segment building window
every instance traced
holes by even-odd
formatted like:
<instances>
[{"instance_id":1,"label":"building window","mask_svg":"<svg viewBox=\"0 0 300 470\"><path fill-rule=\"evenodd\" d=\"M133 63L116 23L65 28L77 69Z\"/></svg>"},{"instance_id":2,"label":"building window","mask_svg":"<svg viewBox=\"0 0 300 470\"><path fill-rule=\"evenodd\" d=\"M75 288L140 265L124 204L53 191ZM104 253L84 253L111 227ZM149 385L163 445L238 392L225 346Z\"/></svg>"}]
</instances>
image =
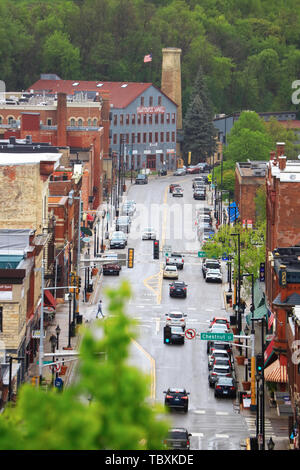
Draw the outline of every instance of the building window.
<instances>
[{"instance_id":1,"label":"building window","mask_svg":"<svg viewBox=\"0 0 300 470\"><path fill-rule=\"evenodd\" d=\"M93 126L92 125L92 121L90 117L87 121L88 128L89 127Z\"/></svg>"},{"instance_id":2,"label":"building window","mask_svg":"<svg viewBox=\"0 0 300 470\"><path fill-rule=\"evenodd\" d=\"M161 114L161 124L164 124L164 114Z\"/></svg>"},{"instance_id":3,"label":"building window","mask_svg":"<svg viewBox=\"0 0 300 470\"><path fill-rule=\"evenodd\" d=\"M172 124L175 124L175 113L172 113Z\"/></svg>"},{"instance_id":4,"label":"building window","mask_svg":"<svg viewBox=\"0 0 300 470\"><path fill-rule=\"evenodd\" d=\"M141 106L144 106L144 97L141 97Z\"/></svg>"},{"instance_id":5,"label":"building window","mask_svg":"<svg viewBox=\"0 0 300 470\"><path fill-rule=\"evenodd\" d=\"M155 141L157 144L158 140L158 132L155 132Z\"/></svg>"},{"instance_id":6,"label":"building window","mask_svg":"<svg viewBox=\"0 0 300 470\"><path fill-rule=\"evenodd\" d=\"M158 124L159 122L159 115L157 114L155 114L155 124Z\"/></svg>"},{"instance_id":7,"label":"building window","mask_svg":"<svg viewBox=\"0 0 300 470\"><path fill-rule=\"evenodd\" d=\"M170 113L167 113L166 116L166 123L169 124L170 124Z\"/></svg>"},{"instance_id":8,"label":"building window","mask_svg":"<svg viewBox=\"0 0 300 470\"><path fill-rule=\"evenodd\" d=\"M14 116L9 116L7 120L8 124L12 124L15 119L14 120Z\"/></svg>"},{"instance_id":9,"label":"building window","mask_svg":"<svg viewBox=\"0 0 300 470\"><path fill-rule=\"evenodd\" d=\"M172 132L172 142L175 142L175 132Z\"/></svg>"},{"instance_id":10,"label":"building window","mask_svg":"<svg viewBox=\"0 0 300 470\"><path fill-rule=\"evenodd\" d=\"M149 143L152 143L152 133L149 133Z\"/></svg>"},{"instance_id":11,"label":"building window","mask_svg":"<svg viewBox=\"0 0 300 470\"><path fill-rule=\"evenodd\" d=\"M117 142L117 134L113 134L113 144L115 144L116 146Z\"/></svg>"},{"instance_id":12,"label":"building window","mask_svg":"<svg viewBox=\"0 0 300 470\"><path fill-rule=\"evenodd\" d=\"M148 119L149 123L149 125L152 125L152 118L153 120L152 115L150 112Z\"/></svg>"},{"instance_id":13,"label":"building window","mask_svg":"<svg viewBox=\"0 0 300 470\"><path fill-rule=\"evenodd\" d=\"M137 143L141 143L141 134L139 133L137 133Z\"/></svg>"},{"instance_id":14,"label":"building window","mask_svg":"<svg viewBox=\"0 0 300 470\"><path fill-rule=\"evenodd\" d=\"M80 118L79 118L77 123L78 127L82 127L83 125L83 120Z\"/></svg>"},{"instance_id":15,"label":"building window","mask_svg":"<svg viewBox=\"0 0 300 470\"><path fill-rule=\"evenodd\" d=\"M120 114L120 125L123 125L124 123L124 118L123 114Z\"/></svg>"},{"instance_id":16,"label":"building window","mask_svg":"<svg viewBox=\"0 0 300 470\"><path fill-rule=\"evenodd\" d=\"M121 146L124 140L124 135L122 134L120 134L120 144Z\"/></svg>"},{"instance_id":17,"label":"building window","mask_svg":"<svg viewBox=\"0 0 300 470\"><path fill-rule=\"evenodd\" d=\"M52 124L52 118L47 118L47 126L51 126Z\"/></svg>"},{"instance_id":18,"label":"building window","mask_svg":"<svg viewBox=\"0 0 300 470\"><path fill-rule=\"evenodd\" d=\"M140 125L141 123L141 114L138 114L137 117L137 124Z\"/></svg>"},{"instance_id":19,"label":"building window","mask_svg":"<svg viewBox=\"0 0 300 470\"><path fill-rule=\"evenodd\" d=\"M147 114L144 114L143 117L143 124L146 125L147 123Z\"/></svg>"},{"instance_id":20,"label":"building window","mask_svg":"<svg viewBox=\"0 0 300 470\"><path fill-rule=\"evenodd\" d=\"M151 106L152 108L153 104L153 98L151 95L149 98L149 106Z\"/></svg>"},{"instance_id":21,"label":"building window","mask_svg":"<svg viewBox=\"0 0 300 470\"><path fill-rule=\"evenodd\" d=\"M132 114L132 125L135 125L136 115L134 114Z\"/></svg>"},{"instance_id":22,"label":"building window","mask_svg":"<svg viewBox=\"0 0 300 470\"><path fill-rule=\"evenodd\" d=\"M136 134L132 133L131 140L132 144L136 143L135 142L135 135Z\"/></svg>"},{"instance_id":23,"label":"building window","mask_svg":"<svg viewBox=\"0 0 300 470\"><path fill-rule=\"evenodd\" d=\"M71 118L70 121L70 126L75 127L76 123L74 118Z\"/></svg>"},{"instance_id":24,"label":"building window","mask_svg":"<svg viewBox=\"0 0 300 470\"><path fill-rule=\"evenodd\" d=\"M143 143L146 143L147 141L147 133L143 133Z\"/></svg>"},{"instance_id":25,"label":"building window","mask_svg":"<svg viewBox=\"0 0 300 470\"><path fill-rule=\"evenodd\" d=\"M130 119L129 114L126 114L126 125L129 125L130 123Z\"/></svg>"},{"instance_id":26,"label":"building window","mask_svg":"<svg viewBox=\"0 0 300 470\"><path fill-rule=\"evenodd\" d=\"M161 132L160 135L160 142L164 142L164 132Z\"/></svg>"},{"instance_id":27,"label":"building window","mask_svg":"<svg viewBox=\"0 0 300 470\"><path fill-rule=\"evenodd\" d=\"M1 115L0 117L0 124L4 123L3 122L3 119Z\"/></svg>"},{"instance_id":28,"label":"building window","mask_svg":"<svg viewBox=\"0 0 300 470\"><path fill-rule=\"evenodd\" d=\"M118 118L117 114L114 114L114 118L113 123L116 127L118 119Z\"/></svg>"},{"instance_id":29,"label":"building window","mask_svg":"<svg viewBox=\"0 0 300 470\"><path fill-rule=\"evenodd\" d=\"M141 156L139 155L137 155L137 168L140 169L141 167Z\"/></svg>"},{"instance_id":30,"label":"building window","mask_svg":"<svg viewBox=\"0 0 300 470\"><path fill-rule=\"evenodd\" d=\"M220 153L218 151L217 156L217 160L220 160Z\"/></svg>"},{"instance_id":31,"label":"building window","mask_svg":"<svg viewBox=\"0 0 300 470\"><path fill-rule=\"evenodd\" d=\"M98 123L97 119L95 118L93 121L93 126L97 127Z\"/></svg>"},{"instance_id":32,"label":"building window","mask_svg":"<svg viewBox=\"0 0 300 470\"><path fill-rule=\"evenodd\" d=\"M129 133L127 133L126 136L126 143L129 144Z\"/></svg>"},{"instance_id":33,"label":"building window","mask_svg":"<svg viewBox=\"0 0 300 470\"><path fill-rule=\"evenodd\" d=\"M158 97L158 105L161 106L162 102L162 98L160 94Z\"/></svg>"},{"instance_id":34,"label":"building window","mask_svg":"<svg viewBox=\"0 0 300 470\"><path fill-rule=\"evenodd\" d=\"M170 133L168 132L166 132L166 142L170 142Z\"/></svg>"}]
</instances>

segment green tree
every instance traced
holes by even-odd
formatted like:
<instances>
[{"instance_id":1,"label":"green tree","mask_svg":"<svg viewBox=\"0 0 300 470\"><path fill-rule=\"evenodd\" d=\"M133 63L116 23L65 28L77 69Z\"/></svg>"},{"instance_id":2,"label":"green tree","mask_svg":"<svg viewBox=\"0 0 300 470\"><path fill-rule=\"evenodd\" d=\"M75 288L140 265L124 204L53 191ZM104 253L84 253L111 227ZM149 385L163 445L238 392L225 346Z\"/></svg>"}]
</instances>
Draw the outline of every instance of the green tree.
<instances>
[{"instance_id":1,"label":"green tree","mask_svg":"<svg viewBox=\"0 0 300 470\"><path fill-rule=\"evenodd\" d=\"M163 408L148 402L149 382L145 375L133 366L128 365L129 348L131 341L135 336L135 324L124 312L125 303L131 296L129 284L124 281L118 290L107 289L110 316L104 321L99 320L96 324L96 328L84 328L80 351L78 381L61 393L54 390L46 392L26 384L22 386L15 407L6 409L0 417L0 450L95 450L99 449L124 450L162 449L169 423L157 414L163 414Z\"/></svg>"},{"instance_id":2,"label":"green tree","mask_svg":"<svg viewBox=\"0 0 300 470\"><path fill-rule=\"evenodd\" d=\"M80 49L72 45L68 36L65 32L58 31L54 31L53 34L49 35L45 41L42 52L42 62L45 71L54 71L62 78L67 78L72 77L79 78L81 77L80 58Z\"/></svg>"},{"instance_id":3,"label":"green tree","mask_svg":"<svg viewBox=\"0 0 300 470\"><path fill-rule=\"evenodd\" d=\"M285 152L286 156L290 159L296 159L300 152L300 145L295 143L298 139L296 134L294 130L290 128L285 128L282 123L281 123L274 118L271 118L269 121L265 122L266 129L272 140L273 148L276 148L276 142L285 142ZM290 125L292 126L294 122L289 121Z\"/></svg>"}]
</instances>

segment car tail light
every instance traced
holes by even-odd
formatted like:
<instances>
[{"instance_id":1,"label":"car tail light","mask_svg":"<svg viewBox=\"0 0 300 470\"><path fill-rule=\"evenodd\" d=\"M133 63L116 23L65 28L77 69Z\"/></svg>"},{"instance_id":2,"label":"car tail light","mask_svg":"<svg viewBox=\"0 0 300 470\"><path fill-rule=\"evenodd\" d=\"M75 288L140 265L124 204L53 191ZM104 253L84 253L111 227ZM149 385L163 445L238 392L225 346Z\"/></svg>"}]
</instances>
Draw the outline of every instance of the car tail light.
<instances>
[{"instance_id":1,"label":"car tail light","mask_svg":"<svg viewBox=\"0 0 300 470\"><path fill-rule=\"evenodd\" d=\"M166 398L169 399L174 398L172 396L168 395L166 395Z\"/></svg>"},{"instance_id":2,"label":"car tail light","mask_svg":"<svg viewBox=\"0 0 300 470\"><path fill-rule=\"evenodd\" d=\"M180 319L180 321L184 322L184 319Z\"/></svg>"},{"instance_id":3,"label":"car tail light","mask_svg":"<svg viewBox=\"0 0 300 470\"><path fill-rule=\"evenodd\" d=\"M231 377L231 373L227 373L226 375L227 377Z\"/></svg>"},{"instance_id":4,"label":"car tail light","mask_svg":"<svg viewBox=\"0 0 300 470\"><path fill-rule=\"evenodd\" d=\"M215 375L213 376L218 375L214 372L212 372L212 375Z\"/></svg>"},{"instance_id":5,"label":"car tail light","mask_svg":"<svg viewBox=\"0 0 300 470\"><path fill-rule=\"evenodd\" d=\"M216 387L215 385L215 389L221 389L221 386L217 385Z\"/></svg>"},{"instance_id":6,"label":"car tail light","mask_svg":"<svg viewBox=\"0 0 300 470\"><path fill-rule=\"evenodd\" d=\"M188 399L188 397L186 396L184 396L180 398L184 399Z\"/></svg>"},{"instance_id":7,"label":"car tail light","mask_svg":"<svg viewBox=\"0 0 300 470\"><path fill-rule=\"evenodd\" d=\"M186 287L182 288L185 290L186 290Z\"/></svg>"},{"instance_id":8,"label":"car tail light","mask_svg":"<svg viewBox=\"0 0 300 470\"><path fill-rule=\"evenodd\" d=\"M182 259L182 264L184 261L182 257Z\"/></svg>"},{"instance_id":9,"label":"car tail light","mask_svg":"<svg viewBox=\"0 0 300 470\"><path fill-rule=\"evenodd\" d=\"M175 289L173 288L175 287L171 286L171 290Z\"/></svg>"},{"instance_id":10,"label":"car tail light","mask_svg":"<svg viewBox=\"0 0 300 470\"><path fill-rule=\"evenodd\" d=\"M188 439L187 441L187 445L190 445L190 443Z\"/></svg>"},{"instance_id":11,"label":"car tail light","mask_svg":"<svg viewBox=\"0 0 300 470\"><path fill-rule=\"evenodd\" d=\"M166 260L168 263L169 259L169 258L167 258Z\"/></svg>"},{"instance_id":12,"label":"car tail light","mask_svg":"<svg viewBox=\"0 0 300 470\"><path fill-rule=\"evenodd\" d=\"M233 386L229 388L232 390L235 390L235 387Z\"/></svg>"}]
</instances>

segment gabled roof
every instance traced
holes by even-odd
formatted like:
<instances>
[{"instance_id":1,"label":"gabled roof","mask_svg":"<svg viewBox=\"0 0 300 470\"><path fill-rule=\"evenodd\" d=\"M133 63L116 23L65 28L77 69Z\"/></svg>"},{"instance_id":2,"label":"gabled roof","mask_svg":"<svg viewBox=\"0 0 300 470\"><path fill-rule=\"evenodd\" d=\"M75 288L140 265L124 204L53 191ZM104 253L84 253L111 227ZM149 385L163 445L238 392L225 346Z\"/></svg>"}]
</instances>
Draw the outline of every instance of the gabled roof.
<instances>
[{"instance_id":1,"label":"gabled roof","mask_svg":"<svg viewBox=\"0 0 300 470\"><path fill-rule=\"evenodd\" d=\"M53 94L61 92L73 96L79 92L98 92L101 96L101 92L108 92L110 96L110 100L114 108L125 108L140 95L145 91L152 86L177 106L177 104L161 90L159 89L151 83L123 82L97 81L88 81L80 80L76 81L72 80L52 79L40 79L30 86L27 90L28 91L34 90L34 92L44 92L49 94Z\"/></svg>"},{"instance_id":2,"label":"gabled roof","mask_svg":"<svg viewBox=\"0 0 300 470\"><path fill-rule=\"evenodd\" d=\"M123 108L127 106L138 96L146 90L153 84L149 83L119 82L93 81L55 80L39 79L39 80L29 87L27 91L34 90L34 92L43 91L47 93L54 94L60 92L66 93L68 95L74 95L79 92L86 92L88 91L101 93L102 91L109 92L111 101L115 108Z\"/></svg>"}]
</instances>

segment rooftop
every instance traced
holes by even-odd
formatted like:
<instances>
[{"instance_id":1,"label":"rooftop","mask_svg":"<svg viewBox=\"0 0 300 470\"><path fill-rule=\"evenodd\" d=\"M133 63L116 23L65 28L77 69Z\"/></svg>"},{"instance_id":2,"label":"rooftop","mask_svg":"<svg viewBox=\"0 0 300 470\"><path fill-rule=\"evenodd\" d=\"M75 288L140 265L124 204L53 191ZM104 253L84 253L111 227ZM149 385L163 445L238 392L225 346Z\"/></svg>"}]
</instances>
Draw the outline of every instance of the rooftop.
<instances>
[{"instance_id":1,"label":"rooftop","mask_svg":"<svg viewBox=\"0 0 300 470\"><path fill-rule=\"evenodd\" d=\"M260 177L264 178L266 174L266 170L268 162L266 161L250 161L246 162L238 162L236 165L240 172L241 176L248 177Z\"/></svg>"}]
</instances>

